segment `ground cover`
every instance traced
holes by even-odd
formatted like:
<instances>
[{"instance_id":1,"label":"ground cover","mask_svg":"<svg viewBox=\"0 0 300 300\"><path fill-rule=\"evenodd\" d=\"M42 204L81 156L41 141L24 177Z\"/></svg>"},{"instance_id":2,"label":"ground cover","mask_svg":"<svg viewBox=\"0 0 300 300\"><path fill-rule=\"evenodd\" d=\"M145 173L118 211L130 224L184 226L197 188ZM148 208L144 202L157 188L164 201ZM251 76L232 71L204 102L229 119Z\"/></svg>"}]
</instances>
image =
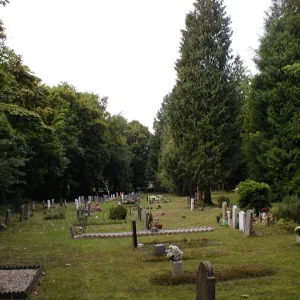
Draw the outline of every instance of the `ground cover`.
<instances>
[{"instance_id":1,"label":"ground cover","mask_svg":"<svg viewBox=\"0 0 300 300\"><path fill-rule=\"evenodd\" d=\"M217 224L216 218L222 210L218 208L207 208L203 211L197 208L191 212L185 197L166 195L170 202L161 204L161 209L155 209L155 203L152 210L153 215L157 215L165 229L204 226L213 226L215 232L143 237L138 237L138 243L144 243L144 248L132 250L132 238L74 240L70 239L69 227L77 223L75 206L72 202L65 211L66 218L62 220L44 220L44 210L38 205L33 217L26 221L19 222L19 215L13 215L7 230L0 232L0 265L41 265L44 275L40 279L41 283L29 298L33 300L74 299L92 300L101 299L194 299L196 291L193 277L201 260L211 261L217 276L216 299L241 299L247 295L254 299L299 299L300 269L299 254L300 248L295 242L295 235L274 230L267 234L259 227L260 236L247 237L238 231ZM170 280L170 263L166 258L156 257L153 253L154 243L177 244L184 253L183 261L185 273L188 280L173 284L167 284ZM137 211L133 209L125 222L108 224L108 210L115 202L100 205L104 212L94 214L87 222L87 232L106 232L129 231L131 227L131 219L137 218ZM236 194L228 193L231 205L236 202ZM213 202L217 204L216 198L225 193L213 193ZM137 221L137 229L144 229L144 223ZM140 204L147 206L145 197Z\"/></svg>"}]
</instances>

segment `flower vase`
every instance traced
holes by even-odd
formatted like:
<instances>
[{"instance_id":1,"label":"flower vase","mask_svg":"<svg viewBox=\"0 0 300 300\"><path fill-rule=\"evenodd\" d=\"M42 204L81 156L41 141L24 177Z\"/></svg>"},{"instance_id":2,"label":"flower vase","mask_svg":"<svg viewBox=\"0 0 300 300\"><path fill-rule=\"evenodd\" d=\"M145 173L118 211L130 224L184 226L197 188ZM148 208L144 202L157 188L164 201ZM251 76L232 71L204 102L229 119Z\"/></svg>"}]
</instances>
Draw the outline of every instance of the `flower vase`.
<instances>
[{"instance_id":1,"label":"flower vase","mask_svg":"<svg viewBox=\"0 0 300 300\"><path fill-rule=\"evenodd\" d=\"M296 237L296 243L300 243L300 235L297 234Z\"/></svg>"}]
</instances>

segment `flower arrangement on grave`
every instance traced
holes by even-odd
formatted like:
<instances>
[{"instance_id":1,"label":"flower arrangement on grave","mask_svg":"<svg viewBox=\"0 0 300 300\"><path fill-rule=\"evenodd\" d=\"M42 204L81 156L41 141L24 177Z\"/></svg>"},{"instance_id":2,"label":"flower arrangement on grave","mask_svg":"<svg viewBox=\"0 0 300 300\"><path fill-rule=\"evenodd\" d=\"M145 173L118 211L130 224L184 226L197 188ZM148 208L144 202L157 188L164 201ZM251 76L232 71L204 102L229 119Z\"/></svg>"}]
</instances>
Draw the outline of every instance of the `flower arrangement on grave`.
<instances>
[{"instance_id":1,"label":"flower arrangement on grave","mask_svg":"<svg viewBox=\"0 0 300 300\"><path fill-rule=\"evenodd\" d=\"M295 227L294 231L295 231L298 236L300 236L300 226L296 226L298 227Z\"/></svg>"},{"instance_id":2,"label":"flower arrangement on grave","mask_svg":"<svg viewBox=\"0 0 300 300\"><path fill-rule=\"evenodd\" d=\"M264 207L260 210L264 213L268 213L269 212L269 208L268 207Z\"/></svg>"},{"instance_id":3,"label":"flower arrangement on grave","mask_svg":"<svg viewBox=\"0 0 300 300\"><path fill-rule=\"evenodd\" d=\"M167 251L166 249L167 257L169 257L171 261L175 262L176 261L181 261L183 254L183 252L177 247L179 246L174 245L170 245L168 249Z\"/></svg>"},{"instance_id":4,"label":"flower arrangement on grave","mask_svg":"<svg viewBox=\"0 0 300 300\"><path fill-rule=\"evenodd\" d=\"M153 222L152 227L155 227L159 229L162 229L163 225L160 223L158 218L156 217L155 217Z\"/></svg>"}]
</instances>

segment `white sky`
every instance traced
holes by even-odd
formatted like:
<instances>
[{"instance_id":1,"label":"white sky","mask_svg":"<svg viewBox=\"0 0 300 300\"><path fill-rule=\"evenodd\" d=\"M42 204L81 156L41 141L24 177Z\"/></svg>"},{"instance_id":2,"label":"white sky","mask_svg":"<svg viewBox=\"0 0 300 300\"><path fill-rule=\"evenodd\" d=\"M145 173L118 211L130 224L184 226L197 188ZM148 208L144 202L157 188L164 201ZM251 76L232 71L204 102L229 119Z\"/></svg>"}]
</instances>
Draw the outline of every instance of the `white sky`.
<instances>
[{"instance_id":1,"label":"white sky","mask_svg":"<svg viewBox=\"0 0 300 300\"><path fill-rule=\"evenodd\" d=\"M61 81L65 81L75 86L78 91L90 91L109 98L108 111L113 114L121 113L128 121L137 120L152 129L153 120L160 107L164 96L172 90L176 77L174 65L179 56L180 30L185 28L185 15L192 9L194 0L78 0L10 0L11 3L4 8L0 7L0 17L3 21L8 38L6 44L23 57L23 62L48 85L56 85ZM253 52L258 46L258 39L262 33L264 12L271 5L271 0L224 0L227 10L232 20L233 38L232 36L234 53L239 53L251 71L256 72L252 60Z\"/></svg>"}]
</instances>

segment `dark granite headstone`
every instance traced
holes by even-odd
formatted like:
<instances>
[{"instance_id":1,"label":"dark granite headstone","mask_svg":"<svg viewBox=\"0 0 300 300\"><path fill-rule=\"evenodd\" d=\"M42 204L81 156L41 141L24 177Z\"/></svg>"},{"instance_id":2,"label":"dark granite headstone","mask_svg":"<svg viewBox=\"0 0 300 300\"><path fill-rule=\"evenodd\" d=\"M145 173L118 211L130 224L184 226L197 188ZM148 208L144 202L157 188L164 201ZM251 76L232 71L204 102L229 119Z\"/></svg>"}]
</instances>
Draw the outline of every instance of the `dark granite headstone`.
<instances>
[{"instance_id":1,"label":"dark granite headstone","mask_svg":"<svg viewBox=\"0 0 300 300\"><path fill-rule=\"evenodd\" d=\"M134 220L132 220L132 230L133 246L135 248L137 248L137 238L136 225L136 221Z\"/></svg>"},{"instance_id":2,"label":"dark granite headstone","mask_svg":"<svg viewBox=\"0 0 300 300\"><path fill-rule=\"evenodd\" d=\"M201 262L198 268L197 275L196 296L196 300L215 300L215 277L213 271L212 264L208 261L204 261L202 262Z\"/></svg>"}]
</instances>

